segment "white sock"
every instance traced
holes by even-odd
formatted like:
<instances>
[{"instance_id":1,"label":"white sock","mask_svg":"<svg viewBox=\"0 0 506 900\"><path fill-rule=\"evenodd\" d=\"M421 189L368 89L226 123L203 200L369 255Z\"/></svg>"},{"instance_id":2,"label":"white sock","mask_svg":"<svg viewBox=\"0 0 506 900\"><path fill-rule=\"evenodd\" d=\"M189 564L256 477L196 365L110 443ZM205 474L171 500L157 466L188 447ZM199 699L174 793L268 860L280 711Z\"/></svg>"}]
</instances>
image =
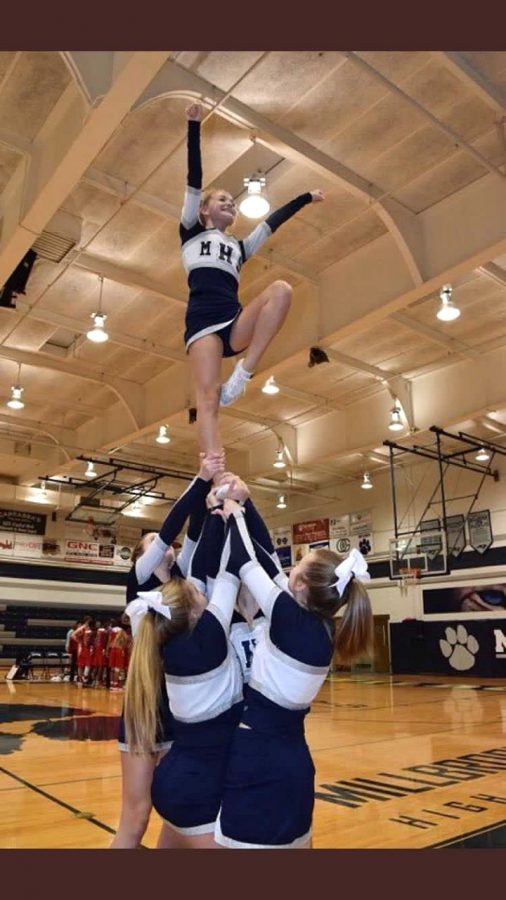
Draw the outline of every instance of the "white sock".
<instances>
[{"instance_id":1,"label":"white sock","mask_svg":"<svg viewBox=\"0 0 506 900\"><path fill-rule=\"evenodd\" d=\"M241 359L237 365L237 369L239 373L244 380L248 380L252 377L253 373L245 369L244 364L244 359Z\"/></svg>"}]
</instances>

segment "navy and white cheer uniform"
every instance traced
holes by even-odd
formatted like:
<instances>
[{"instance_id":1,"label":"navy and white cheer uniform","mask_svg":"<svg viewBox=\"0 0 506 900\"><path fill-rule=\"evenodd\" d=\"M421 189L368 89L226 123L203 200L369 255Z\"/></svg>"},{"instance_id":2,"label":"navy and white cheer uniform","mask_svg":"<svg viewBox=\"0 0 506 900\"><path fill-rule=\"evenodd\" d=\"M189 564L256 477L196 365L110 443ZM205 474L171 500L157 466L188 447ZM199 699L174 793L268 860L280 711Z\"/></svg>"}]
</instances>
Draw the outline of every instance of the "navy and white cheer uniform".
<instances>
[{"instance_id":1,"label":"navy and white cheer uniform","mask_svg":"<svg viewBox=\"0 0 506 900\"><path fill-rule=\"evenodd\" d=\"M162 649L163 662L170 706L173 717L174 741L170 753L166 755L155 769L152 786L153 805L164 821L177 831L187 834L213 833L221 801L230 745L242 710L242 677L239 664L228 640L230 625L240 580L232 574L220 570L216 578L211 600L192 630L170 638Z\"/></svg>"},{"instance_id":2,"label":"navy and white cheer uniform","mask_svg":"<svg viewBox=\"0 0 506 900\"><path fill-rule=\"evenodd\" d=\"M205 228L198 219L201 202L202 172L200 145L200 122L188 121L188 181L181 218L180 231L183 264L188 277L190 292L186 318L185 344L187 350L194 341L209 334L216 332L223 342L223 356L232 356L241 351L234 351L230 345L230 333L235 320L242 310L238 297L240 270L243 264L255 253L277 228L313 200L310 193L302 194L270 215L241 241L217 228Z\"/></svg>"},{"instance_id":3,"label":"navy and white cheer uniform","mask_svg":"<svg viewBox=\"0 0 506 900\"><path fill-rule=\"evenodd\" d=\"M128 574L126 596L127 604L138 596L139 591L149 591L157 589L171 577L185 577L206 510L205 500L211 484L197 476L171 508L161 528L160 532L146 550L135 562ZM159 702L155 751L166 751L171 747L173 736L172 718L168 702L165 681L163 681ZM183 547L169 573L165 564L165 554L180 532L188 516L191 516L188 532L183 541ZM126 737L123 711L119 721L118 746L121 751L130 752Z\"/></svg>"},{"instance_id":4,"label":"navy and white cheer uniform","mask_svg":"<svg viewBox=\"0 0 506 900\"><path fill-rule=\"evenodd\" d=\"M224 846L240 848L295 848L309 841L314 803L314 767L304 734L304 719L328 672L333 653L331 628L312 612L298 604L291 594L278 585L287 582L266 555L265 562L270 574L260 564L257 551L250 538L242 513L238 512L229 518L230 556L225 570L240 576L263 610L268 622L255 648L241 722L234 735L225 782L222 805L215 833L216 841Z\"/></svg>"},{"instance_id":5,"label":"navy and white cheer uniform","mask_svg":"<svg viewBox=\"0 0 506 900\"><path fill-rule=\"evenodd\" d=\"M214 583L225 538L225 529L223 519L219 515L209 512L190 563L189 578L205 595L210 596ZM229 639L240 664L244 683L249 682L253 653L267 620L250 593L246 598L243 591L240 603L233 612ZM275 561L274 570L277 574L279 560L273 546L268 529L249 497L243 504L248 529L259 555L263 554L271 565Z\"/></svg>"}]
</instances>

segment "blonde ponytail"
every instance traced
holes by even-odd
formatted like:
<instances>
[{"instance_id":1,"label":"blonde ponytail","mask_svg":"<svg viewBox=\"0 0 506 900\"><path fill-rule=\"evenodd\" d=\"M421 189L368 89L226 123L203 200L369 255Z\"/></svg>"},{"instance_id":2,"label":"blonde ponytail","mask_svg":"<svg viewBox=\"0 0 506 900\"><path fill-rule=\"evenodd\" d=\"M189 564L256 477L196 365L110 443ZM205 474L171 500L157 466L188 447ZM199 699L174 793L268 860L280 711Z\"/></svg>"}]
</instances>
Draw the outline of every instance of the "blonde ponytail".
<instances>
[{"instance_id":1,"label":"blonde ponytail","mask_svg":"<svg viewBox=\"0 0 506 900\"><path fill-rule=\"evenodd\" d=\"M137 753L155 752L156 734L159 716L158 709L161 689L162 671L162 664L159 645L156 633L154 613L148 613L140 623L133 646L126 683L124 709L126 740L130 751Z\"/></svg>"},{"instance_id":2,"label":"blonde ponytail","mask_svg":"<svg viewBox=\"0 0 506 900\"><path fill-rule=\"evenodd\" d=\"M161 648L171 637L189 630L192 626L193 587L183 579L174 578L159 589L165 601L170 605L171 615L170 619L150 610L142 617L136 633L126 681L124 711L126 738L129 749L133 752L142 753L155 752L157 727L159 723L159 704L163 674Z\"/></svg>"}]
</instances>

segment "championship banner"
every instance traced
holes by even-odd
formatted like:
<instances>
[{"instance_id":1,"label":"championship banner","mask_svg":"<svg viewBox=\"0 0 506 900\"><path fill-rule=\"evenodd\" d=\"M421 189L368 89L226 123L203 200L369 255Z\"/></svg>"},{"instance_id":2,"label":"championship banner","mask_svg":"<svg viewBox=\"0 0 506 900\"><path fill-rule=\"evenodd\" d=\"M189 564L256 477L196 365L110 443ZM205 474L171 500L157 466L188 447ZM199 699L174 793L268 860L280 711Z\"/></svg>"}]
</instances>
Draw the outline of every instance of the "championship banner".
<instances>
[{"instance_id":1,"label":"championship banner","mask_svg":"<svg viewBox=\"0 0 506 900\"><path fill-rule=\"evenodd\" d=\"M1 508L0 511L0 533L5 531L10 532L40 535L44 535L46 526L47 515L33 513L20 510L9 510Z\"/></svg>"},{"instance_id":2,"label":"championship banner","mask_svg":"<svg viewBox=\"0 0 506 900\"><path fill-rule=\"evenodd\" d=\"M359 550L363 556L371 555L374 551L372 523L372 512L370 509L350 514L350 549L354 548ZM336 551L339 552L350 552L348 551Z\"/></svg>"},{"instance_id":3,"label":"championship banner","mask_svg":"<svg viewBox=\"0 0 506 900\"><path fill-rule=\"evenodd\" d=\"M456 558L459 557L465 548L466 543L465 530L465 518L463 514L459 514L446 517L447 537L448 546L447 550L448 554Z\"/></svg>"},{"instance_id":4,"label":"championship banner","mask_svg":"<svg viewBox=\"0 0 506 900\"><path fill-rule=\"evenodd\" d=\"M349 515L344 515L339 517L331 517L329 520L329 548L334 551L340 554L348 554L351 548L350 529L350 519Z\"/></svg>"},{"instance_id":5,"label":"championship banner","mask_svg":"<svg viewBox=\"0 0 506 900\"><path fill-rule=\"evenodd\" d=\"M482 555L492 546L493 540L490 511L488 510L470 512L467 517L467 521L469 534L469 542L472 548Z\"/></svg>"},{"instance_id":6,"label":"championship banner","mask_svg":"<svg viewBox=\"0 0 506 900\"><path fill-rule=\"evenodd\" d=\"M271 530L271 536L275 551L276 551L282 568L289 568L291 565L292 526L283 526Z\"/></svg>"},{"instance_id":7,"label":"championship banner","mask_svg":"<svg viewBox=\"0 0 506 900\"><path fill-rule=\"evenodd\" d=\"M436 534L431 534L421 538L421 550L426 555L429 560L434 560L442 553L442 540L440 536ZM420 523L420 532L433 532L437 531L441 528L441 524L439 518L429 520L425 520Z\"/></svg>"},{"instance_id":8,"label":"championship banner","mask_svg":"<svg viewBox=\"0 0 506 900\"><path fill-rule=\"evenodd\" d=\"M293 525L293 544L308 544L323 541L328 541L329 535L329 519L318 519L305 522L299 523Z\"/></svg>"}]
</instances>

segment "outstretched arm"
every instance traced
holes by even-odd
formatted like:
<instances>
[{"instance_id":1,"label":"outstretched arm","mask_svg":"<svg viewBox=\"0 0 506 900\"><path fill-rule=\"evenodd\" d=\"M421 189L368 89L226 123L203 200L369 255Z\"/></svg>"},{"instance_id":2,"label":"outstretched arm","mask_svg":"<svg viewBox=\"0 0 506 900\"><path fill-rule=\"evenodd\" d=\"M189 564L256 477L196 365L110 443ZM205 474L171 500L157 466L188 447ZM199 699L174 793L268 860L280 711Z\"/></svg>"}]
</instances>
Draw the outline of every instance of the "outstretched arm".
<instances>
[{"instance_id":1,"label":"outstretched arm","mask_svg":"<svg viewBox=\"0 0 506 900\"><path fill-rule=\"evenodd\" d=\"M313 202L320 202L324 200L324 195L322 191L318 190L314 190L300 195L272 213L261 223L244 239L240 242L243 254L244 261L250 258L277 229L306 205Z\"/></svg>"},{"instance_id":2,"label":"outstretched arm","mask_svg":"<svg viewBox=\"0 0 506 900\"><path fill-rule=\"evenodd\" d=\"M180 231L187 231L197 223L201 200L202 178L202 168L200 142L200 134L202 111L200 104L193 104L186 109L186 115L188 122L187 147L187 158L188 164L187 185L181 218L181 226Z\"/></svg>"},{"instance_id":3,"label":"outstretched arm","mask_svg":"<svg viewBox=\"0 0 506 900\"><path fill-rule=\"evenodd\" d=\"M136 562L136 575L140 585L148 580L154 571L162 562L166 551L178 535L191 512L194 507L205 502L205 498L210 488L210 482L214 475L223 470L223 454L211 454L202 459L201 466L198 474L179 498L169 512L158 534L154 539L146 551Z\"/></svg>"},{"instance_id":4,"label":"outstretched arm","mask_svg":"<svg viewBox=\"0 0 506 900\"><path fill-rule=\"evenodd\" d=\"M223 549L225 530L224 520L218 515L214 515L210 509L205 519L201 533L190 563L188 576L203 593L209 594L214 586L214 581L217 575L220 563L220 557Z\"/></svg>"},{"instance_id":5,"label":"outstretched arm","mask_svg":"<svg viewBox=\"0 0 506 900\"><path fill-rule=\"evenodd\" d=\"M196 503L191 512L187 532L183 540L182 548L176 559L177 564L180 574L186 578L189 572L193 556L195 552L203 530L207 510L206 503L206 496L200 502Z\"/></svg>"},{"instance_id":6,"label":"outstretched arm","mask_svg":"<svg viewBox=\"0 0 506 900\"><path fill-rule=\"evenodd\" d=\"M229 532L225 546L230 545L230 552L224 567L226 573L235 578L240 578L249 590L266 616L270 618L274 603L281 591L280 587L276 584L259 563L254 546L247 528L243 511L235 501L225 500L225 513L228 517Z\"/></svg>"},{"instance_id":7,"label":"outstretched arm","mask_svg":"<svg viewBox=\"0 0 506 900\"><path fill-rule=\"evenodd\" d=\"M222 478L223 483L228 482L228 491L226 496L233 500L238 501L244 509L247 528L253 542L261 546L274 562L278 571L281 571L279 559L271 539L269 531L264 521L255 506L251 498L249 489L246 483L236 475L230 472L225 472Z\"/></svg>"},{"instance_id":8,"label":"outstretched arm","mask_svg":"<svg viewBox=\"0 0 506 900\"><path fill-rule=\"evenodd\" d=\"M222 552L220 562L220 567L215 581L207 611L212 613L220 622L225 631L229 633L232 616L235 606L240 585L240 579L237 575L228 570L227 565L230 555L230 535L228 535L225 541Z\"/></svg>"}]
</instances>

